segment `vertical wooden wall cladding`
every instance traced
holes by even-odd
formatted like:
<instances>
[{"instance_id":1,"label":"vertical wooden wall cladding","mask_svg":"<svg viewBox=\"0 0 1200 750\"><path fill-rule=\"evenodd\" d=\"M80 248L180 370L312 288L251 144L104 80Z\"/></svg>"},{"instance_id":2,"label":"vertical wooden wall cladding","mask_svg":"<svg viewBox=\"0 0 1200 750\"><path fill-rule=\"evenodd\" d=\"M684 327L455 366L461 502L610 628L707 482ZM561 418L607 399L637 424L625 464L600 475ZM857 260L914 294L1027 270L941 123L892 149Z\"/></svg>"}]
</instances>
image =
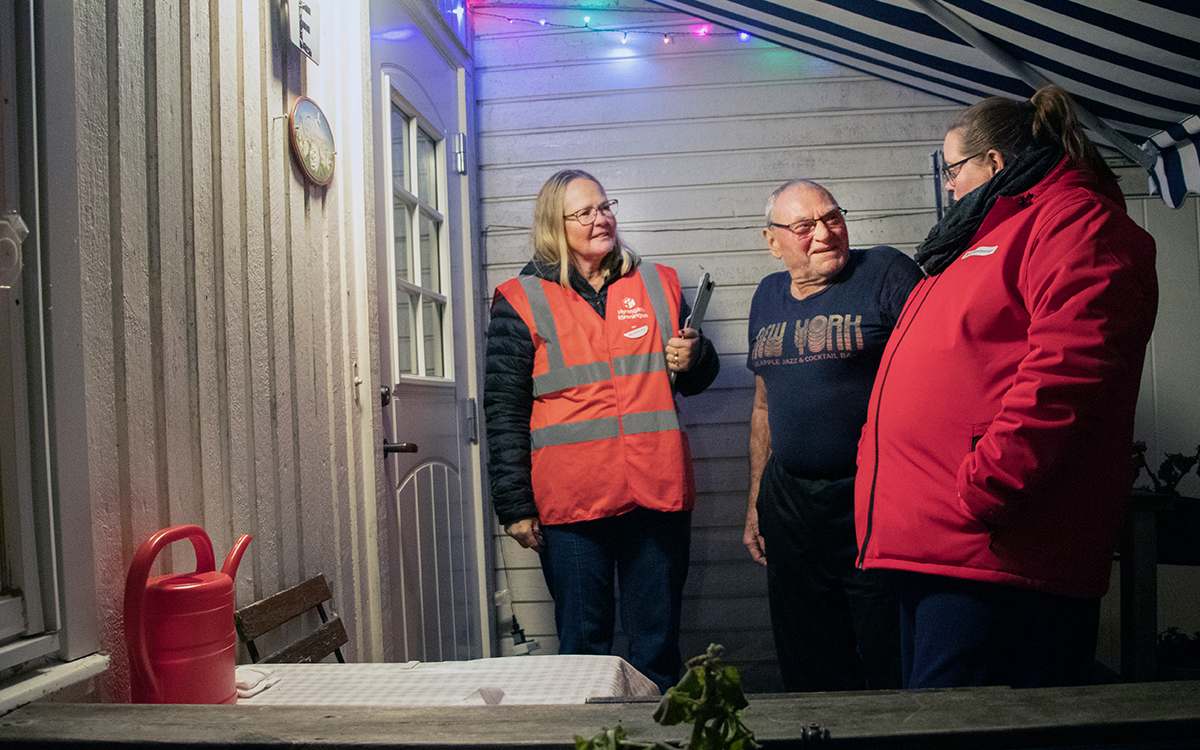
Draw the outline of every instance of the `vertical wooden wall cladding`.
<instances>
[{"instance_id":1,"label":"vertical wooden wall cladding","mask_svg":"<svg viewBox=\"0 0 1200 750\"><path fill-rule=\"evenodd\" d=\"M48 6L43 10L47 76L46 237L52 277L51 335L60 486L90 499L101 641L115 659L105 687L108 699L121 700L127 683L120 606L125 567L133 550L150 532L178 523L199 523L213 537L219 559L241 532L255 536L235 583L240 605L324 572L351 636L350 660L382 659L373 439L378 403L368 319L373 313L373 223L365 208L371 201L369 55L366 3L352 0L329 7L321 19L322 63L316 66L289 42L280 2L185 0L179 3L116 0ZM316 99L333 125L337 167L329 187L309 186L291 159L286 115L301 95ZM169 567L182 572L194 564L187 545L173 545ZM367 397L356 403L350 382L353 362L358 361Z\"/></svg>"},{"instance_id":2,"label":"vertical wooden wall cladding","mask_svg":"<svg viewBox=\"0 0 1200 750\"><path fill-rule=\"evenodd\" d=\"M717 282L705 329L722 356L722 376L704 395L682 400L693 448L699 494L694 520L692 569L686 593L684 651L699 654L710 641L724 642L752 691L777 687L763 569L751 562L741 543L748 478L747 448L753 380L746 366L748 305L759 279L781 267L766 251L761 229L765 199L787 177L812 177L827 186L847 209L851 242L856 248L888 243L911 254L936 220L930 155L940 147L946 122L959 107L922 93L717 27L700 37L696 20L647 4L623 3L619 11L586 11L473 6L480 120L482 220L486 251L485 279L488 291L520 270L530 253L527 231L537 190L559 168L578 167L593 172L621 204L620 233L645 257L675 267L688 286L707 270ZM1181 212L1170 212L1154 197L1132 207L1160 238L1160 271L1165 283L1159 328L1147 373L1142 421L1164 450L1188 448L1200 437L1200 409L1194 392L1197 350L1187 333L1199 313L1195 197ZM552 611L535 557L496 531L497 589L509 589L523 629L552 651L555 643ZM1145 195L1145 177L1132 169L1122 184L1131 195Z\"/></svg>"}]
</instances>

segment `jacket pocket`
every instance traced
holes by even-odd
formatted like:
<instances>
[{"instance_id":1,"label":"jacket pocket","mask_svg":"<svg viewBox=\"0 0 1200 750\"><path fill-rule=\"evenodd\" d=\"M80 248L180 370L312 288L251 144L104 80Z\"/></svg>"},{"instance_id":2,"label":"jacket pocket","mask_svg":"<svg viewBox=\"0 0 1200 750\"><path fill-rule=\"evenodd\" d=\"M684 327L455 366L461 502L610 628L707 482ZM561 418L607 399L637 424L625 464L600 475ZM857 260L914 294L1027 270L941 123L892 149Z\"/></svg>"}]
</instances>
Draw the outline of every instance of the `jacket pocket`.
<instances>
[{"instance_id":1,"label":"jacket pocket","mask_svg":"<svg viewBox=\"0 0 1200 750\"><path fill-rule=\"evenodd\" d=\"M995 524L984 520L973 513L966 503L960 500L963 509L976 525L978 530L987 534L990 539L989 548L992 548L998 528ZM968 455L976 451L977 445L987 432L991 423L974 423L969 425L970 439Z\"/></svg>"},{"instance_id":2,"label":"jacket pocket","mask_svg":"<svg viewBox=\"0 0 1200 750\"><path fill-rule=\"evenodd\" d=\"M986 433L991 423L976 423L971 425L970 426L971 433L970 446L970 452L974 452L978 443Z\"/></svg>"}]
</instances>

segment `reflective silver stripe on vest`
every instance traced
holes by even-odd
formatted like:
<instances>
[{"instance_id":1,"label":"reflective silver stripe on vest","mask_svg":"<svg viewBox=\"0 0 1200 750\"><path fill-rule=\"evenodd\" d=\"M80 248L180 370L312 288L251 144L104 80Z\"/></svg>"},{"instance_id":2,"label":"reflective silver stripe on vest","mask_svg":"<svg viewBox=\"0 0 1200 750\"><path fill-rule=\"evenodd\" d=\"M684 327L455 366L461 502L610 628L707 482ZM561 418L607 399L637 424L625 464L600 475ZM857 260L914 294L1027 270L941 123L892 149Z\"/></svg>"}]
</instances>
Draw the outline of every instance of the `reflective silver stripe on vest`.
<instances>
[{"instance_id":1,"label":"reflective silver stripe on vest","mask_svg":"<svg viewBox=\"0 0 1200 750\"><path fill-rule=\"evenodd\" d=\"M662 281L656 265L648 262L638 266L638 270L649 295L650 301L660 328L664 353L669 339L673 336L675 322L671 321L670 311ZM665 364L665 353L662 357Z\"/></svg>"},{"instance_id":2,"label":"reflective silver stripe on vest","mask_svg":"<svg viewBox=\"0 0 1200 750\"><path fill-rule=\"evenodd\" d=\"M651 352L647 353L618 356L612 360L612 370L616 376L621 376L652 373L666 370L666 363L665 358L661 352Z\"/></svg>"},{"instance_id":3,"label":"reflective silver stripe on vest","mask_svg":"<svg viewBox=\"0 0 1200 750\"><path fill-rule=\"evenodd\" d=\"M672 430L679 430L679 423L675 409L652 412L646 412L629 414L622 417L622 426L625 434L632 434L656 432Z\"/></svg>"},{"instance_id":4,"label":"reflective silver stripe on vest","mask_svg":"<svg viewBox=\"0 0 1200 750\"><path fill-rule=\"evenodd\" d=\"M519 275L518 280L526 292L538 334L545 343L550 370L565 369L565 365L561 347L559 343L555 322L542 284L538 277L531 275Z\"/></svg>"},{"instance_id":5,"label":"reflective silver stripe on vest","mask_svg":"<svg viewBox=\"0 0 1200 750\"><path fill-rule=\"evenodd\" d=\"M531 446L533 450L553 446L572 444L595 440L619 437L620 428L616 417L604 417L598 419L552 425L531 431Z\"/></svg>"},{"instance_id":6,"label":"reflective silver stripe on vest","mask_svg":"<svg viewBox=\"0 0 1200 750\"><path fill-rule=\"evenodd\" d=\"M534 395L539 396L572 387L609 380L613 375L608 362L602 361L595 362L552 370L534 378Z\"/></svg>"}]
</instances>

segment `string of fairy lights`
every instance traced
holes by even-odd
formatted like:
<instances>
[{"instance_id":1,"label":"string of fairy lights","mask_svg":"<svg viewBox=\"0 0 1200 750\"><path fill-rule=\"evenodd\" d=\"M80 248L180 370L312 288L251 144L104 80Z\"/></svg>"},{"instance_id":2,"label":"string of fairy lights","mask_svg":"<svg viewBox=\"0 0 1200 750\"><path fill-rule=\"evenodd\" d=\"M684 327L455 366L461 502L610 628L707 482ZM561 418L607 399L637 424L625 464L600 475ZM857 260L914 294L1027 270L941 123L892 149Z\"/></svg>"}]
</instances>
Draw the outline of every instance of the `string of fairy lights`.
<instances>
[{"instance_id":1,"label":"string of fairy lights","mask_svg":"<svg viewBox=\"0 0 1200 750\"><path fill-rule=\"evenodd\" d=\"M618 35L622 44L626 44L635 36L657 37L664 44L671 44L673 40L680 38L735 37L740 41L747 42L755 37L744 31L714 30L712 23L693 23L686 32L617 26L593 25L591 16L584 13L577 23L554 21L540 15L533 18L507 15L494 9L468 4L467 8L473 16L489 18L515 25L532 25L549 29L591 32ZM627 226L621 231L627 235L667 233L745 231L749 229L761 229L762 219L755 217L716 225L690 226ZM510 234L528 232L530 228L526 226L492 224L484 227L480 232L485 238L490 234ZM847 221L877 220L910 215L912 211L895 213L847 216ZM567 8L551 8L547 6L537 10L571 10ZM461 17L463 10L461 4L453 11Z\"/></svg>"},{"instance_id":2,"label":"string of fairy lights","mask_svg":"<svg viewBox=\"0 0 1200 750\"><path fill-rule=\"evenodd\" d=\"M506 15L482 9L477 6L468 6L472 16L492 18L512 24L530 24L553 29L572 30L619 35L621 44L627 44L634 36L650 36L659 38L665 44L670 44L674 40L680 38L698 38L735 37L740 41L746 42L754 38L748 32L714 30L713 25L709 23L696 23L686 32L615 26L593 26L590 15L582 15L580 23L567 23L551 21L544 17L528 18Z\"/></svg>"}]
</instances>

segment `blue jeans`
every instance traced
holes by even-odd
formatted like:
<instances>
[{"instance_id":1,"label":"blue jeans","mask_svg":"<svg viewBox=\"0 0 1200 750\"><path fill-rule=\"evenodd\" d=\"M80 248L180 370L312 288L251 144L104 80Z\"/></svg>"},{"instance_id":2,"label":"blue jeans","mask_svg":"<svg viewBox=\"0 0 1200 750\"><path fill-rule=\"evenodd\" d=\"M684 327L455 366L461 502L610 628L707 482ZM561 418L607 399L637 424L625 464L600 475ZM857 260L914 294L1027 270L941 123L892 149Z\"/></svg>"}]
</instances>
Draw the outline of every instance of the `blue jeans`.
<instances>
[{"instance_id":1,"label":"blue jeans","mask_svg":"<svg viewBox=\"0 0 1200 750\"><path fill-rule=\"evenodd\" d=\"M689 567L691 511L661 512L639 507L619 516L574 523L542 526L544 542L541 552L543 572L555 605L555 618L559 641L559 654L610 654L615 622L614 582L619 584L621 624L628 641L628 661L665 691L680 678L681 662L678 642L683 589Z\"/></svg>"},{"instance_id":2,"label":"blue jeans","mask_svg":"<svg viewBox=\"0 0 1200 750\"><path fill-rule=\"evenodd\" d=\"M1100 608L1099 598L1073 598L1007 585L907 572L894 575L900 588L902 669L905 689L1006 685L1014 688L1071 686L1091 683L1093 678Z\"/></svg>"}]
</instances>

